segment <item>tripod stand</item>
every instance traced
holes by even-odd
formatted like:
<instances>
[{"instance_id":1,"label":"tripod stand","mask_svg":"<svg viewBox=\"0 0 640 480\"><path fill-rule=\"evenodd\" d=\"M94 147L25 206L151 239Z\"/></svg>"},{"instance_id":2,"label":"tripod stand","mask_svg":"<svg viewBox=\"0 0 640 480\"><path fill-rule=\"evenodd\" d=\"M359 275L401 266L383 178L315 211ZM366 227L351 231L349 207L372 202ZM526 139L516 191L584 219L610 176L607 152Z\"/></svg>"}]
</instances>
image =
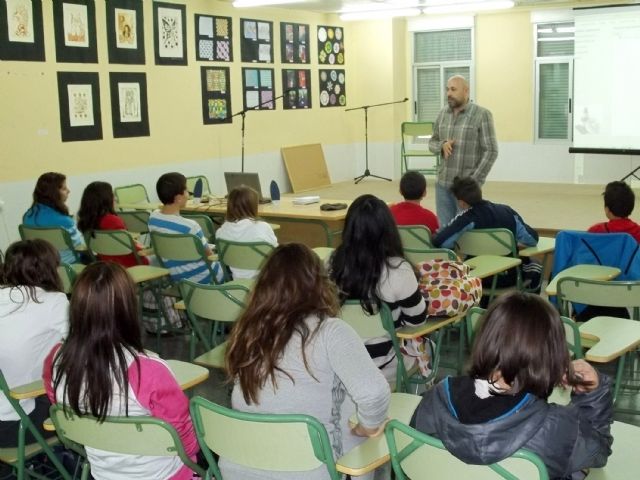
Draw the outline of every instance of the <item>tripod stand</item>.
<instances>
[{"instance_id":1,"label":"tripod stand","mask_svg":"<svg viewBox=\"0 0 640 480\"><path fill-rule=\"evenodd\" d=\"M357 184L367 177L377 178L382 180L391 181L391 179L373 174L372 175L369 169L368 150L368 109L376 107L401 103L408 101L408 97L402 100L377 104L347 109L344 111L364 110L365 134L365 170L363 174L359 176L354 178L355 184Z\"/></svg>"}]
</instances>

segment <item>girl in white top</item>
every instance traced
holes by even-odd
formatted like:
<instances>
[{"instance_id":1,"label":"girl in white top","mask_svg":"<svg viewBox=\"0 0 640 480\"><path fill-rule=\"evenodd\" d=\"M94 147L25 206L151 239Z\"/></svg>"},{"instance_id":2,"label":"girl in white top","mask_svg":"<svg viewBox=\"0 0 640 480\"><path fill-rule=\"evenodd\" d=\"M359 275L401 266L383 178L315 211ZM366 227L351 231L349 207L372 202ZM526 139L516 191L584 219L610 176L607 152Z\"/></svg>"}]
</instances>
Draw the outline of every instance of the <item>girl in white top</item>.
<instances>
[{"instance_id":1,"label":"girl in white top","mask_svg":"<svg viewBox=\"0 0 640 480\"><path fill-rule=\"evenodd\" d=\"M272 228L268 223L257 220L258 202L258 194L252 189L243 185L235 188L229 192L227 203L227 209L225 221L216 233L216 238L226 240L240 242L265 242L274 246L278 246L278 241ZM257 270L230 268L234 279L252 279L258 274Z\"/></svg>"},{"instance_id":2,"label":"girl in white top","mask_svg":"<svg viewBox=\"0 0 640 480\"><path fill-rule=\"evenodd\" d=\"M57 250L47 241L37 239L15 242L6 251L6 262L0 273L0 362L0 368L10 388L30 383L41 378L43 362L48 351L66 335L68 330L68 301L61 284L57 271L59 256ZM0 392L0 447L17 447L19 417L3 394ZM20 404L35 426L42 431L42 421L48 417L49 404L45 396L34 399L21 400ZM27 443L35 442L32 435L27 431ZM52 436L51 432L42 432L45 437Z\"/></svg>"}]
</instances>

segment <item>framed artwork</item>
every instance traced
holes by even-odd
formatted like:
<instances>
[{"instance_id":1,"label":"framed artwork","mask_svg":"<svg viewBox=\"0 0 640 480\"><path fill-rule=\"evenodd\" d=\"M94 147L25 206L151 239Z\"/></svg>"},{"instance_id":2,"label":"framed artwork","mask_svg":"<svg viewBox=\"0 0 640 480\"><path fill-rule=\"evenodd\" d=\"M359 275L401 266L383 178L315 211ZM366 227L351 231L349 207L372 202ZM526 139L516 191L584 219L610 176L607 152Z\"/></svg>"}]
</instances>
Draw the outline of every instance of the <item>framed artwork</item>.
<instances>
[{"instance_id":1,"label":"framed artwork","mask_svg":"<svg viewBox=\"0 0 640 480\"><path fill-rule=\"evenodd\" d=\"M232 119L230 81L230 71L229 67L201 67L202 102L203 124L210 124L231 123Z\"/></svg>"},{"instance_id":2,"label":"framed artwork","mask_svg":"<svg viewBox=\"0 0 640 480\"><path fill-rule=\"evenodd\" d=\"M309 25L284 22L280 22L281 46L281 61L283 64L288 63L301 63L306 64L310 63L309 52L309 44L308 39L309 33Z\"/></svg>"},{"instance_id":3,"label":"framed artwork","mask_svg":"<svg viewBox=\"0 0 640 480\"><path fill-rule=\"evenodd\" d=\"M214 61L231 62L233 59L232 44L232 17L226 17L214 16L195 14L196 48L196 59L203 61Z\"/></svg>"},{"instance_id":4,"label":"framed artwork","mask_svg":"<svg viewBox=\"0 0 640 480\"><path fill-rule=\"evenodd\" d=\"M109 0L106 4L106 26L109 63L118 64L145 64L144 28L143 5L142 0Z\"/></svg>"},{"instance_id":5,"label":"framed artwork","mask_svg":"<svg viewBox=\"0 0 640 480\"><path fill-rule=\"evenodd\" d=\"M150 136L149 126L146 77L146 73L124 73L110 72L109 77L110 82L111 104L113 134L114 138Z\"/></svg>"},{"instance_id":6,"label":"framed artwork","mask_svg":"<svg viewBox=\"0 0 640 480\"><path fill-rule=\"evenodd\" d=\"M346 84L345 69L319 69L320 99L320 107L338 107L346 106L347 102L346 91Z\"/></svg>"},{"instance_id":7,"label":"framed artwork","mask_svg":"<svg viewBox=\"0 0 640 480\"><path fill-rule=\"evenodd\" d=\"M282 69L282 82L284 95L283 100L284 109L306 109L311 108L311 70L305 69Z\"/></svg>"},{"instance_id":8,"label":"framed artwork","mask_svg":"<svg viewBox=\"0 0 640 480\"><path fill-rule=\"evenodd\" d=\"M186 28L186 5L174 4L158 2L153 2L153 9L154 17L153 21L154 27L155 61L156 65L187 65Z\"/></svg>"},{"instance_id":9,"label":"framed artwork","mask_svg":"<svg viewBox=\"0 0 640 480\"><path fill-rule=\"evenodd\" d=\"M240 19L241 31L241 58L242 62L250 62L273 63L273 22L247 19Z\"/></svg>"},{"instance_id":10,"label":"framed artwork","mask_svg":"<svg viewBox=\"0 0 640 480\"><path fill-rule=\"evenodd\" d=\"M97 63L96 23L95 18L95 5L94 0L53 0L54 33L56 48L56 60L60 63Z\"/></svg>"},{"instance_id":11,"label":"framed artwork","mask_svg":"<svg viewBox=\"0 0 640 480\"><path fill-rule=\"evenodd\" d=\"M275 110L274 95L274 69L268 69L248 68L242 67L243 81L243 91L244 109L271 110Z\"/></svg>"},{"instance_id":12,"label":"framed artwork","mask_svg":"<svg viewBox=\"0 0 640 480\"><path fill-rule=\"evenodd\" d=\"M345 62L344 37L344 31L342 27L328 26L317 26L318 52L318 61L320 64L337 65L343 65Z\"/></svg>"},{"instance_id":13,"label":"framed artwork","mask_svg":"<svg viewBox=\"0 0 640 480\"><path fill-rule=\"evenodd\" d=\"M102 128L100 112L100 94L98 73L76 72L57 72L61 132L62 142L74 141L97 140L102 139Z\"/></svg>"},{"instance_id":14,"label":"framed artwork","mask_svg":"<svg viewBox=\"0 0 640 480\"><path fill-rule=\"evenodd\" d=\"M0 0L0 59L5 60L40 61L45 61L42 5L41 0Z\"/></svg>"}]
</instances>

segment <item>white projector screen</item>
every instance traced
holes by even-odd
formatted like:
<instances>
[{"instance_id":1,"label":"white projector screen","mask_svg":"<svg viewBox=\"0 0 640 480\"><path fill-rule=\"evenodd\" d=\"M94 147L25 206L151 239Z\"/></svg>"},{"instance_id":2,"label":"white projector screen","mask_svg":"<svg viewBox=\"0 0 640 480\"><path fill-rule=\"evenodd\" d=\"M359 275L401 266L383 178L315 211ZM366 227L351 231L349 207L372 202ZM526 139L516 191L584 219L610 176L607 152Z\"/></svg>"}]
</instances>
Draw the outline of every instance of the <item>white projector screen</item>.
<instances>
[{"instance_id":1,"label":"white projector screen","mask_svg":"<svg viewBox=\"0 0 640 480\"><path fill-rule=\"evenodd\" d=\"M573 109L574 138L572 152L640 154L640 5L602 8L575 9L575 49Z\"/></svg>"}]
</instances>

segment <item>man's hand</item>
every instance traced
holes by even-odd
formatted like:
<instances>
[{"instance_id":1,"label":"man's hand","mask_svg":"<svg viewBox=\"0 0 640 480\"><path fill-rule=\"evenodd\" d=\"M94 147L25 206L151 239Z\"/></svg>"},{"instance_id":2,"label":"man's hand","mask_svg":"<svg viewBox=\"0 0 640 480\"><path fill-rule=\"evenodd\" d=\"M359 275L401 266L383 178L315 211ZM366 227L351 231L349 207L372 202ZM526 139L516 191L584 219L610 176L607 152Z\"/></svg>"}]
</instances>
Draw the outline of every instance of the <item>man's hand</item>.
<instances>
[{"instance_id":1,"label":"man's hand","mask_svg":"<svg viewBox=\"0 0 640 480\"><path fill-rule=\"evenodd\" d=\"M353 424L350 420L349 425L351 429L351 434L362 437L375 437L383 434L385 427L389 420L388 418L379 426L375 428L369 428L365 427L360 424Z\"/></svg>"},{"instance_id":2,"label":"man's hand","mask_svg":"<svg viewBox=\"0 0 640 480\"><path fill-rule=\"evenodd\" d=\"M454 140L448 140L443 143L442 148L442 152L445 159L448 159L452 153L453 150Z\"/></svg>"},{"instance_id":3,"label":"man's hand","mask_svg":"<svg viewBox=\"0 0 640 480\"><path fill-rule=\"evenodd\" d=\"M599 379L597 371L588 363L582 359L572 361L572 365L575 375L585 381L587 385L577 385L572 388L575 393L586 393L591 391L598 387Z\"/></svg>"}]
</instances>

